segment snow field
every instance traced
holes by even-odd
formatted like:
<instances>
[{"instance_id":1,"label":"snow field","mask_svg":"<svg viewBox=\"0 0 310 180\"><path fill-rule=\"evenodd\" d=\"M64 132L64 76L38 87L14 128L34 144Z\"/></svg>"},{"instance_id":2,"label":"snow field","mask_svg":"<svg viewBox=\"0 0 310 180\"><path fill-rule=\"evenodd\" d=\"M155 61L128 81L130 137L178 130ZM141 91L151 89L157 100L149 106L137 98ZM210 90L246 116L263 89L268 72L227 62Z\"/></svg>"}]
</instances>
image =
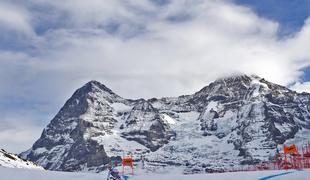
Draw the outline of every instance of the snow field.
<instances>
[{"instance_id":1,"label":"snow field","mask_svg":"<svg viewBox=\"0 0 310 180\"><path fill-rule=\"evenodd\" d=\"M157 174L148 172L140 171L136 172L135 176L128 178L131 180L195 180L241 180L239 179L248 180L263 180L269 177L269 179L276 180L309 180L310 176L310 169L300 171L296 170L284 171L262 171L240 172L223 173L205 174L199 174L187 175L181 174L179 170L172 170L171 171L165 173ZM61 172L54 171L36 170L10 168L0 167L0 179L3 180L55 180L63 179L64 180L105 180L106 178L107 172L97 174L91 173L83 173ZM287 172L289 174L282 174Z\"/></svg>"}]
</instances>

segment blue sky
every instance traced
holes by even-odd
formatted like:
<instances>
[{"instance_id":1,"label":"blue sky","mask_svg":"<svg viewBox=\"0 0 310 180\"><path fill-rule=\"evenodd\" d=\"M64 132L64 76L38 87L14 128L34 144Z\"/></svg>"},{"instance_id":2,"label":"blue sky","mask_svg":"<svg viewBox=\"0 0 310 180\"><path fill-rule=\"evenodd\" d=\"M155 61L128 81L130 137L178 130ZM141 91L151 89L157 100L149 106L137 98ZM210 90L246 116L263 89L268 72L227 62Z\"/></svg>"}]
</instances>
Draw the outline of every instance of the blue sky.
<instances>
[{"instance_id":1,"label":"blue sky","mask_svg":"<svg viewBox=\"0 0 310 180\"><path fill-rule=\"evenodd\" d=\"M16 153L29 148L38 137L44 128L74 91L88 81L95 79L103 83L117 93L126 98L175 96L193 93L217 78L236 73L256 74L271 81L291 88L300 92L305 91L310 92L310 19L310 1L302 0L263 0L257 1L235 0L211 0L207 1L195 0L190 1L182 0L95 0L91 1L77 0L24 0L2 0L0 4L0 112L1 116L0 139L0 147Z\"/></svg>"},{"instance_id":2,"label":"blue sky","mask_svg":"<svg viewBox=\"0 0 310 180\"><path fill-rule=\"evenodd\" d=\"M281 27L279 33L281 36L285 36L293 34L301 28L304 24L304 22L308 17L310 13L310 0L261 0L257 1L249 0L236 0L235 2L241 5L247 6L253 9L258 15L271 19L280 23Z\"/></svg>"},{"instance_id":3,"label":"blue sky","mask_svg":"<svg viewBox=\"0 0 310 180\"><path fill-rule=\"evenodd\" d=\"M278 33L279 38L285 38L293 35L301 29L304 25L305 20L309 17L310 13L310 0L261 0L257 1L249 0L235 0L236 3L251 8L256 13L260 16L273 20L280 23L280 27ZM310 81L310 66L303 69L304 74L302 77L302 81Z\"/></svg>"}]
</instances>

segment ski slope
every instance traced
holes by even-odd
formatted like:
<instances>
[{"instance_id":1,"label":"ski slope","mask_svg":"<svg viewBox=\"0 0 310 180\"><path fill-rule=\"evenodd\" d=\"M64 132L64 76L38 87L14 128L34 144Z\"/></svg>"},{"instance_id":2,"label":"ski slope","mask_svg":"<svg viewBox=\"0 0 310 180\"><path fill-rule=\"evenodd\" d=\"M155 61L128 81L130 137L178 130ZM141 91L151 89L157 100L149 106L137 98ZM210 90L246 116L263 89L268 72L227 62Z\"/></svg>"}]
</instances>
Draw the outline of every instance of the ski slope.
<instances>
[{"instance_id":1,"label":"ski slope","mask_svg":"<svg viewBox=\"0 0 310 180\"><path fill-rule=\"evenodd\" d=\"M155 173L150 173L138 171L136 176L128 178L131 180L169 180L204 180L202 179L211 180L249 180L269 180L267 179L276 180L293 180L291 179L300 180L310 180L310 170L306 170L298 171L297 170L283 171L264 171L242 172L221 173L207 174L202 174L186 175L182 174L178 171L172 171L168 173L161 174ZM97 174L91 173L81 173L61 172L41 170L36 170L22 169L12 168L0 167L0 171L1 179L6 180L43 180L60 180L58 179L67 180L106 180L106 172L101 173Z\"/></svg>"},{"instance_id":2,"label":"ski slope","mask_svg":"<svg viewBox=\"0 0 310 180\"><path fill-rule=\"evenodd\" d=\"M3 166L1 167L18 168L34 169L38 169L43 170L44 168L33 163L33 162L22 159L18 156L14 154L4 151L6 150L0 149L0 167Z\"/></svg>"}]
</instances>

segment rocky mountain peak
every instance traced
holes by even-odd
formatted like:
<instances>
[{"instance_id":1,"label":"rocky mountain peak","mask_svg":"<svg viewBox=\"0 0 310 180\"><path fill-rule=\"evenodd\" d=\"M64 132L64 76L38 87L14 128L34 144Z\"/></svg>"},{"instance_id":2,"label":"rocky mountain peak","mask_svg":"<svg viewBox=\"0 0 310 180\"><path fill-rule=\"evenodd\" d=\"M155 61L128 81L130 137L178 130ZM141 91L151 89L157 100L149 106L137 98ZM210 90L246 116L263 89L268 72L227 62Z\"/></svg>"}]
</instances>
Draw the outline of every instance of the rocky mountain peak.
<instances>
[{"instance_id":1,"label":"rocky mountain peak","mask_svg":"<svg viewBox=\"0 0 310 180\"><path fill-rule=\"evenodd\" d=\"M121 102L125 101L124 98L123 98L116 94L110 89L103 84L97 81L93 80L87 83L76 91L70 99L79 98L79 99L84 98L88 99L88 104L100 101L103 102L105 101L110 103L115 102Z\"/></svg>"},{"instance_id":2,"label":"rocky mountain peak","mask_svg":"<svg viewBox=\"0 0 310 180\"><path fill-rule=\"evenodd\" d=\"M84 89L89 92L99 91L103 91L107 92L111 94L115 94L112 90L106 87L106 86L99 82L94 80L88 82L81 88Z\"/></svg>"},{"instance_id":3,"label":"rocky mountain peak","mask_svg":"<svg viewBox=\"0 0 310 180\"><path fill-rule=\"evenodd\" d=\"M113 91L101 83L97 81L92 80L83 85L82 87L75 91L75 94L74 92L73 97L86 97L92 94L101 94L101 96L112 97L118 97Z\"/></svg>"},{"instance_id":4,"label":"rocky mountain peak","mask_svg":"<svg viewBox=\"0 0 310 180\"><path fill-rule=\"evenodd\" d=\"M251 76L240 74L242 75L236 75L228 77L221 78L211 83L207 86L201 89L201 90L194 94L192 100L191 98L192 103L198 105L198 110L200 111L208 104L206 103L212 101L229 102L236 101L249 98L254 91L253 90L257 88L258 91L262 91L261 85L262 86L264 85L258 81L262 79L256 76Z\"/></svg>"},{"instance_id":5,"label":"rocky mountain peak","mask_svg":"<svg viewBox=\"0 0 310 180\"><path fill-rule=\"evenodd\" d=\"M46 128L30 150L24 153L24 157L33 161L48 169L68 171L102 171L111 161L119 163L123 152L129 152L138 159L144 153L148 162L158 165L176 165L194 169L205 163L215 168L227 165L233 166L237 163L246 164L251 164L266 160L277 146L293 139L301 142L310 135L310 95L306 93L300 94L256 76L239 75L217 79L196 93L191 95L147 100L143 99L133 100L125 99L112 92L109 88L96 81L90 81L76 91Z\"/></svg>"},{"instance_id":6,"label":"rocky mountain peak","mask_svg":"<svg viewBox=\"0 0 310 180\"><path fill-rule=\"evenodd\" d=\"M237 75L228 76L223 78L218 79L214 82L217 83L223 83L227 85L227 86L231 86L236 84L234 83L241 83L248 84L255 78L259 78L258 76L250 75L241 74L237 74Z\"/></svg>"},{"instance_id":7,"label":"rocky mountain peak","mask_svg":"<svg viewBox=\"0 0 310 180\"><path fill-rule=\"evenodd\" d=\"M257 81L263 79L255 75L250 75L240 74L238 75L234 75L221 78L218 79L208 85L200 90L198 93L207 91L207 93L211 93L212 92L216 93L216 91L227 90L236 90L236 88L241 89L239 88L246 89L247 89L255 79Z\"/></svg>"}]
</instances>

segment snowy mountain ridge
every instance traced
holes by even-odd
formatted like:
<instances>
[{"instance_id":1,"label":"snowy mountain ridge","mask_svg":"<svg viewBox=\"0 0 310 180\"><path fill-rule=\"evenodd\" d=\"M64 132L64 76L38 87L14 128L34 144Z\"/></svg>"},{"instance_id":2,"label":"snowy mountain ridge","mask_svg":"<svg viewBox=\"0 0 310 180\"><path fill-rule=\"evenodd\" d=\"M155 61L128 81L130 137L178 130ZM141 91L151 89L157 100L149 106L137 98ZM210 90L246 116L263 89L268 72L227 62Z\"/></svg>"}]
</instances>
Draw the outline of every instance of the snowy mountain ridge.
<instances>
[{"instance_id":1,"label":"snowy mountain ridge","mask_svg":"<svg viewBox=\"0 0 310 180\"><path fill-rule=\"evenodd\" d=\"M31 149L21 154L25 158L29 159L50 170L75 171L93 171L98 172L104 170L109 163L119 164L123 154L131 153L136 161L140 161L143 154L150 169L160 166L179 166L188 172L197 171L203 171L207 168L221 168L243 164L253 164L267 160L275 151L277 147L282 147L283 143L307 141L310 134L310 94L306 93L300 94L256 76L238 75L217 80L193 94L170 98L129 100L116 95L113 91L96 81L90 81L81 88L77 90L43 131L41 136L34 144Z\"/></svg>"},{"instance_id":2,"label":"snowy mountain ridge","mask_svg":"<svg viewBox=\"0 0 310 180\"><path fill-rule=\"evenodd\" d=\"M44 168L33 163L33 162L26 160L22 159L18 156L14 154L6 152L4 149L0 149L0 166L14 168L19 168L34 169L43 170Z\"/></svg>"}]
</instances>

